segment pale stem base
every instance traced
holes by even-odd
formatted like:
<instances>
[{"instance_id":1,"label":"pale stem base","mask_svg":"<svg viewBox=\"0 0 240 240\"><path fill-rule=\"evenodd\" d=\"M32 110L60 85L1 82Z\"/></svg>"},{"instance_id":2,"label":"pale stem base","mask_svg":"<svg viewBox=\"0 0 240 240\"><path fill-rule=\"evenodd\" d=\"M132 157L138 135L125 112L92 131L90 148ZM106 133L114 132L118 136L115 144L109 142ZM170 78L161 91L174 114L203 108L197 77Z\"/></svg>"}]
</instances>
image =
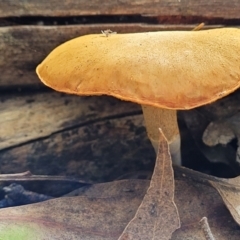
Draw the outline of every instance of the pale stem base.
<instances>
[{"instance_id":1,"label":"pale stem base","mask_svg":"<svg viewBox=\"0 0 240 240\"><path fill-rule=\"evenodd\" d=\"M179 165L181 165L181 148L180 150L181 143L178 125L177 121L177 117L176 110L172 110L159 108L145 105L142 105L143 115L144 115L145 123L148 135L149 138L154 148L156 153L157 153L159 142L159 128L161 128L164 134L168 141L171 155L173 163Z\"/></svg>"}]
</instances>

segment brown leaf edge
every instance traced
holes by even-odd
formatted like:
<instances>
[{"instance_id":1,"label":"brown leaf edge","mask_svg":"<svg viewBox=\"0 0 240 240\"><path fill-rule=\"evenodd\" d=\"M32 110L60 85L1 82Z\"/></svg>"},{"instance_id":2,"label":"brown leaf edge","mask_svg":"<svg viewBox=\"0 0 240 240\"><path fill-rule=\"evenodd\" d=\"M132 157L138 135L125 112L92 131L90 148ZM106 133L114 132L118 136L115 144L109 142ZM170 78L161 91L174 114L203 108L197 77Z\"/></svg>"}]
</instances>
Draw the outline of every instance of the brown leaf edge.
<instances>
[{"instance_id":1,"label":"brown leaf edge","mask_svg":"<svg viewBox=\"0 0 240 240\"><path fill-rule=\"evenodd\" d=\"M169 240L172 234L176 229L180 228L180 221L177 207L174 201L174 192L175 188L174 181L174 176L168 142L161 129L159 129L160 133L159 144L158 152L156 162L150 185L145 196L136 213L134 217L128 224L121 235L118 240L143 239L162 240Z\"/></svg>"}]
</instances>

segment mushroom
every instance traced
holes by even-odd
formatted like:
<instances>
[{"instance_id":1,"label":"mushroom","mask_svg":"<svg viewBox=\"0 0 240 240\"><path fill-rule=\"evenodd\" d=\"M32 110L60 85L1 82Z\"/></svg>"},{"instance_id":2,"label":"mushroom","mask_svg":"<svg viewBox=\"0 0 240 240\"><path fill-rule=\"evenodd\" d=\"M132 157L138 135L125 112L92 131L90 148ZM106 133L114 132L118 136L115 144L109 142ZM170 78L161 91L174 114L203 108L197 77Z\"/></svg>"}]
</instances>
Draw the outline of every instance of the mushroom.
<instances>
[{"instance_id":1,"label":"mushroom","mask_svg":"<svg viewBox=\"0 0 240 240\"><path fill-rule=\"evenodd\" d=\"M37 68L37 74L44 84L58 91L78 95L110 95L126 101L131 101L142 105L148 135L155 149L157 150L159 134L158 128L162 129L169 143L173 162L181 164L180 137L177 121L176 110L186 110L210 103L231 93L240 86L240 30L236 28L222 28L217 29L198 31L168 31L122 34L95 34L83 36L70 40L54 49Z\"/></svg>"}]
</instances>

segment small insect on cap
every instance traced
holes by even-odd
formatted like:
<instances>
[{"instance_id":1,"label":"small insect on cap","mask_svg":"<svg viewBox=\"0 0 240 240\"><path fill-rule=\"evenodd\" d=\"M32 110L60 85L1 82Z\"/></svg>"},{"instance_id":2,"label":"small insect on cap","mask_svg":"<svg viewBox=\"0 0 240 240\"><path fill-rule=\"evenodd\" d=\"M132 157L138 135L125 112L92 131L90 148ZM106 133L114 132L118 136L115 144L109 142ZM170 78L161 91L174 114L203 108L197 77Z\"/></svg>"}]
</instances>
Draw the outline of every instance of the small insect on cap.
<instances>
[{"instance_id":1,"label":"small insect on cap","mask_svg":"<svg viewBox=\"0 0 240 240\"><path fill-rule=\"evenodd\" d=\"M124 34L96 34L79 37L71 40L54 49L37 68L37 74L44 84L58 91L81 95L110 95L125 100L152 106L171 109L188 109L209 103L229 94L240 86L240 29L234 28L217 29L198 31L170 31Z\"/></svg>"}]
</instances>

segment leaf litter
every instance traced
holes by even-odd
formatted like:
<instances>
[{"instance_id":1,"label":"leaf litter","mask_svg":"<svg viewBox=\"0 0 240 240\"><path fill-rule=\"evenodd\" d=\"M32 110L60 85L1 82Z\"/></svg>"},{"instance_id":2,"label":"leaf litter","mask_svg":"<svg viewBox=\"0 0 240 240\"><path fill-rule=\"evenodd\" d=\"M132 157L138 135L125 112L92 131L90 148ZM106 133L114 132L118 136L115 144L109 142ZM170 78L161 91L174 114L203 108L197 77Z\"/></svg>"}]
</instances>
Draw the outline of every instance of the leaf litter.
<instances>
[{"instance_id":1,"label":"leaf litter","mask_svg":"<svg viewBox=\"0 0 240 240\"><path fill-rule=\"evenodd\" d=\"M216 180L214 181L210 181L210 182L214 188L216 188L219 193L221 196L226 206L230 212L235 221L240 225L240 176L235 178L229 179L220 179L220 180L216 178Z\"/></svg>"},{"instance_id":2,"label":"leaf litter","mask_svg":"<svg viewBox=\"0 0 240 240\"><path fill-rule=\"evenodd\" d=\"M142 202L137 211L135 216L129 223L120 237L119 240L128 239L148 239L157 240L160 236L162 240L169 240L172 234L176 229L180 227L180 222L177 208L174 202L174 180L171 157L170 156L168 144L166 139L164 135L160 129L160 138L158 152L154 170L150 184L147 192Z\"/></svg>"},{"instance_id":3,"label":"leaf litter","mask_svg":"<svg viewBox=\"0 0 240 240\"><path fill-rule=\"evenodd\" d=\"M219 194L210 184L216 187L227 203L237 214L235 218L239 217L238 207L239 197L239 178L225 180L217 178L180 167L175 167L175 204L173 200L174 194L174 186L173 175L167 143L161 134L158 155L154 172L151 182L147 180L132 179L89 185L79 189L78 193L74 192L71 197L67 196L50 200L40 203L4 209L0 209L0 239L36 240L51 239L71 239L98 240L105 239L109 240L126 239L150 239L193 240L212 239L223 240L227 239L238 240L240 235L240 227L234 222L226 208ZM206 235L206 220L213 238ZM179 215L181 220L181 228L177 229L179 225Z\"/></svg>"}]
</instances>

